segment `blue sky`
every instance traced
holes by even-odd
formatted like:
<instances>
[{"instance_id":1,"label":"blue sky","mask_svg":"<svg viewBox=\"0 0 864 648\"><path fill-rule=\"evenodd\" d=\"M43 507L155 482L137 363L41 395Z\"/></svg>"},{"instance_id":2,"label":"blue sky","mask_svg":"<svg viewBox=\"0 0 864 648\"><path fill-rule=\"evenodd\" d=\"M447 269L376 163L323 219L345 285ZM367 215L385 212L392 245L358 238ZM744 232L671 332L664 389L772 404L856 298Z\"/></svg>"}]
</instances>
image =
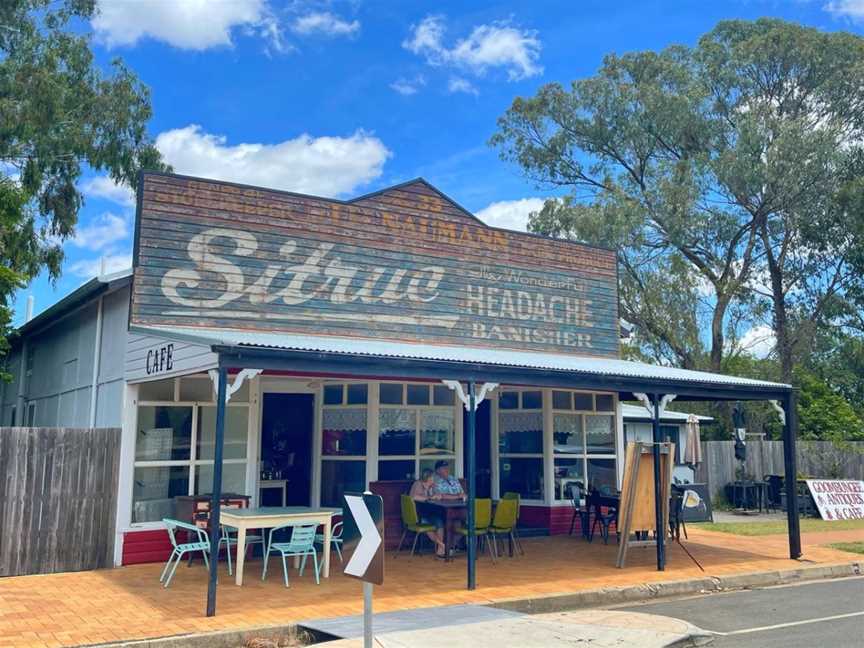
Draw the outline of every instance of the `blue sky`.
<instances>
[{"instance_id":1,"label":"blue sky","mask_svg":"<svg viewBox=\"0 0 864 648\"><path fill-rule=\"evenodd\" d=\"M692 44L721 19L777 16L826 30L864 31L864 0L731 0L707 3L696 0L558 1L478 3L353 0L99 0L101 14L88 28L94 31L94 48L100 65L120 55L151 89L154 114L149 130L168 161L180 172L321 195L350 197L421 176L492 224L519 228L549 193L521 177L517 169L501 161L487 143L500 116L516 96L533 94L541 84L591 76L606 53L661 48L674 43ZM129 266L134 213L129 191L90 174L80 183L86 195L77 237L66 244L65 275L53 286L42 276L17 296L15 324L23 322L25 295L34 294L38 313L91 277L103 266L109 271Z\"/></svg>"}]
</instances>

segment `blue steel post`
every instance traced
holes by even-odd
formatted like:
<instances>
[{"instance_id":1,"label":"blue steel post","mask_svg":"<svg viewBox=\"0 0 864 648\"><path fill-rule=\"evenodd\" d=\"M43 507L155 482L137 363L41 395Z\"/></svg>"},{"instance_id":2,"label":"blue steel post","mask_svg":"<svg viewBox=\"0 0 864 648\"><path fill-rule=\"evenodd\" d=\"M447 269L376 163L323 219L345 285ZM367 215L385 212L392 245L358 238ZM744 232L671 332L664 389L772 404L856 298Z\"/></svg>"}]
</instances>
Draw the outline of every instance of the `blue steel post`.
<instances>
[{"instance_id":1,"label":"blue steel post","mask_svg":"<svg viewBox=\"0 0 864 648\"><path fill-rule=\"evenodd\" d=\"M654 474L655 514L657 567L658 571L665 571L665 531L661 485L660 456L660 395L653 393L653 405L654 403L652 422L653 443L652 448L653 452Z\"/></svg>"},{"instance_id":2,"label":"blue steel post","mask_svg":"<svg viewBox=\"0 0 864 648\"><path fill-rule=\"evenodd\" d=\"M476 586L476 540L475 529L476 525L475 514L476 451L475 446L476 401L475 383L472 379L469 383L469 402L468 425L466 444L467 466L467 526L468 530L467 541L467 585L469 590L474 590Z\"/></svg>"},{"instance_id":3,"label":"blue steel post","mask_svg":"<svg viewBox=\"0 0 864 648\"><path fill-rule=\"evenodd\" d=\"M212 495L208 529L210 544L210 561L206 616L215 616L218 563L218 546L220 530L219 524L223 465L224 430L225 420L227 376L227 368L219 366L218 377L216 411L216 421Z\"/></svg>"}]
</instances>

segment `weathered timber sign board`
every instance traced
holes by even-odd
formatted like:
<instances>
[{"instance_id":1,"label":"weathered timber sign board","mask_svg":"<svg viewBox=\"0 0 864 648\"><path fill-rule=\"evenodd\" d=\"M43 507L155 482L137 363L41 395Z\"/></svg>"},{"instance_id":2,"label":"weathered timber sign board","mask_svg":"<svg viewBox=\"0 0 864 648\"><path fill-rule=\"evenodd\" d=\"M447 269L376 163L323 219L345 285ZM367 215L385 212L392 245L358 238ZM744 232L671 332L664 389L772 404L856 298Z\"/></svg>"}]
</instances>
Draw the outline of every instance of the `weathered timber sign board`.
<instances>
[{"instance_id":1,"label":"weathered timber sign board","mask_svg":"<svg viewBox=\"0 0 864 648\"><path fill-rule=\"evenodd\" d=\"M486 226L421 180L347 202L170 175L145 174L141 182L136 228L135 270L130 318L131 324L229 328L275 331L607 356L618 356L618 330L616 258L613 251Z\"/></svg>"}]
</instances>

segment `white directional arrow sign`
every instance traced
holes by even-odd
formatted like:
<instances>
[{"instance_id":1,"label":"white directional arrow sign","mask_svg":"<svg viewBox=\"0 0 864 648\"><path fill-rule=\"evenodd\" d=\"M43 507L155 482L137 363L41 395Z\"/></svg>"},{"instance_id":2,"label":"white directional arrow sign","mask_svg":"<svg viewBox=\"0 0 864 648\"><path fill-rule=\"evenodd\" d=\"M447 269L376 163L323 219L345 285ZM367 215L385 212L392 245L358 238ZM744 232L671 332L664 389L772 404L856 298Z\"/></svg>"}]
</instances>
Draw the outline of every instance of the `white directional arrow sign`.
<instances>
[{"instance_id":1,"label":"white directional arrow sign","mask_svg":"<svg viewBox=\"0 0 864 648\"><path fill-rule=\"evenodd\" d=\"M368 570L382 544L382 539L365 503L362 496L350 495L345 495L345 500L348 506L360 533L360 540L344 570L345 574L366 580Z\"/></svg>"}]
</instances>

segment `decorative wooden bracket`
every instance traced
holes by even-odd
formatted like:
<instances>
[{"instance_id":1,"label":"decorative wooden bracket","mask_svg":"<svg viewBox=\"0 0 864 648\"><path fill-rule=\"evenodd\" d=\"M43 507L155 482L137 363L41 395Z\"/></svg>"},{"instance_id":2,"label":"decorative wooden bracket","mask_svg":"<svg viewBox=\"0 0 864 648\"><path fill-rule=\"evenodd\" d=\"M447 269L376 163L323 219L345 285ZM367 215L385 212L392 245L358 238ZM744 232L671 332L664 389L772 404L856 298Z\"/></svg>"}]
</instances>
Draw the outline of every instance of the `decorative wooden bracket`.
<instances>
[{"instance_id":1,"label":"decorative wooden bracket","mask_svg":"<svg viewBox=\"0 0 864 648\"><path fill-rule=\"evenodd\" d=\"M781 405L778 400L770 400L768 401L777 412L781 422L785 426L786 424L786 413L784 409Z\"/></svg>"},{"instance_id":2,"label":"decorative wooden bracket","mask_svg":"<svg viewBox=\"0 0 864 648\"><path fill-rule=\"evenodd\" d=\"M229 402L233 394L238 391L246 379L251 379L263 372L263 369L251 369L247 368L241 370L236 376L232 384L226 385L226 404ZM212 381L214 392L214 401L218 396L218 378L219 372L212 368L208 373Z\"/></svg>"},{"instance_id":3,"label":"decorative wooden bracket","mask_svg":"<svg viewBox=\"0 0 864 648\"><path fill-rule=\"evenodd\" d=\"M470 398L465 392L460 382L455 380L442 380L443 384L454 391L465 407L466 411L470 411ZM475 410L486 397L488 393L498 387L500 383L486 382L481 385L479 393L475 396Z\"/></svg>"},{"instance_id":4,"label":"decorative wooden bracket","mask_svg":"<svg viewBox=\"0 0 864 648\"><path fill-rule=\"evenodd\" d=\"M650 397L644 393L634 393L634 395L640 402L647 411L652 420L654 416L654 408ZM659 414L662 415L665 411L667 405L678 396L675 394L666 394L661 397L659 405Z\"/></svg>"}]
</instances>

